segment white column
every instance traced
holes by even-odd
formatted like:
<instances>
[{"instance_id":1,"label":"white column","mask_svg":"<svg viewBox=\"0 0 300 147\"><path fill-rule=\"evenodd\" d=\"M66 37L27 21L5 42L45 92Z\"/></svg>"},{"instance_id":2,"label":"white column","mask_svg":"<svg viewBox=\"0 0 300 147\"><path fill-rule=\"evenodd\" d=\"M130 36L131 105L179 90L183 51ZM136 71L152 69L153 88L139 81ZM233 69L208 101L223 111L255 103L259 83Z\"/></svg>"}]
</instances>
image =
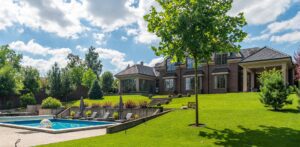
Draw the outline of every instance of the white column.
<instances>
[{"instance_id":1,"label":"white column","mask_svg":"<svg viewBox=\"0 0 300 147\"><path fill-rule=\"evenodd\" d=\"M283 65L282 63L282 74L285 85L287 82L287 66L285 62Z\"/></svg>"},{"instance_id":2,"label":"white column","mask_svg":"<svg viewBox=\"0 0 300 147\"><path fill-rule=\"evenodd\" d=\"M136 92L139 92L139 78L136 78Z\"/></svg>"},{"instance_id":3,"label":"white column","mask_svg":"<svg viewBox=\"0 0 300 147\"><path fill-rule=\"evenodd\" d=\"M255 74L252 70L251 72L251 89L253 89L255 85Z\"/></svg>"},{"instance_id":4,"label":"white column","mask_svg":"<svg viewBox=\"0 0 300 147\"><path fill-rule=\"evenodd\" d=\"M243 91L246 92L247 92L247 68L245 67L243 67Z\"/></svg>"}]
</instances>

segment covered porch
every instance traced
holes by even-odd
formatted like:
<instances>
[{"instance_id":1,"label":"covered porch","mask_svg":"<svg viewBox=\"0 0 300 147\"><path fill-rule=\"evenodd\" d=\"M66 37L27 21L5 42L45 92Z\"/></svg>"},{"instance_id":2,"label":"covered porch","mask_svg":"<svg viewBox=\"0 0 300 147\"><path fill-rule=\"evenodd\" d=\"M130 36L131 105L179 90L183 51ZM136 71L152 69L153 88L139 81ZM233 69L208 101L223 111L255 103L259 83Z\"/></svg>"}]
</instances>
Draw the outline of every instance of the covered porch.
<instances>
[{"instance_id":1,"label":"covered porch","mask_svg":"<svg viewBox=\"0 0 300 147\"><path fill-rule=\"evenodd\" d=\"M270 70L274 68L281 71L284 82L288 85L292 84L293 82L293 78L294 72L292 66L293 68L293 65L290 58L286 58L282 59L270 60L251 62L248 62L240 63L240 65L242 68L242 74L243 90L244 92L253 91L258 91L260 86L259 80L258 80L260 73L266 70Z\"/></svg>"}]
</instances>

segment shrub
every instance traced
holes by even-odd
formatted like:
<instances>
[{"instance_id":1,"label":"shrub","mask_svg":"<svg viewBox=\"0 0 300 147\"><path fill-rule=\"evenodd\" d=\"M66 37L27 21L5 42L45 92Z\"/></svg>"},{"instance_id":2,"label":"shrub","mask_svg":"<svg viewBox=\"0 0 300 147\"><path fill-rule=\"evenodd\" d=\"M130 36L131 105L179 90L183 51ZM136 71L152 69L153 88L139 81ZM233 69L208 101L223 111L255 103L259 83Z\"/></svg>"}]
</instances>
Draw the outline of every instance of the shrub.
<instances>
[{"instance_id":1,"label":"shrub","mask_svg":"<svg viewBox=\"0 0 300 147\"><path fill-rule=\"evenodd\" d=\"M150 93L148 96L149 99L152 99L153 97L152 93L151 95Z\"/></svg>"},{"instance_id":2,"label":"shrub","mask_svg":"<svg viewBox=\"0 0 300 147\"><path fill-rule=\"evenodd\" d=\"M182 94L178 94L177 96L178 98L182 98Z\"/></svg>"},{"instance_id":3,"label":"shrub","mask_svg":"<svg viewBox=\"0 0 300 147\"><path fill-rule=\"evenodd\" d=\"M32 93L29 93L25 94L20 97L20 103L21 107L27 107L27 105L32 105L36 104L36 101L34 95Z\"/></svg>"},{"instance_id":4,"label":"shrub","mask_svg":"<svg viewBox=\"0 0 300 147\"><path fill-rule=\"evenodd\" d=\"M105 101L102 105L103 108L111 108L113 104L111 104L113 103L109 101Z\"/></svg>"},{"instance_id":5,"label":"shrub","mask_svg":"<svg viewBox=\"0 0 300 147\"><path fill-rule=\"evenodd\" d=\"M49 97L45 99L42 101L42 108L49 109L54 109L62 107L62 103L57 99L52 97Z\"/></svg>"},{"instance_id":6,"label":"shrub","mask_svg":"<svg viewBox=\"0 0 300 147\"><path fill-rule=\"evenodd\" d=\"M113 118L116 119L120 118L119 117L119 113L118 112L114 112L113 114Z\"/></svg>"},{"instance_id":7,"label":"shrub","mask_svg":"<svg viewBox=\"0 0 300 147\"><path fill-rule=\"evenodd\" d=\"M274 69L272 70L262 72L259 78L260 84L261 84L260 91L261 89L260 97L261 95L260 101L268 107L272 107L273 109L277 111L281 109L284 105L293 103L292 102L292 101L288 99L288 95L290 94L291 90L286 85L284 82L281 74L280 71Z\"/></svg>"},{"instance_id":8,"label":"shrub","mask_svg":"<svg viewBox=\"0 0 300 147\"><path fill-rule=\"evenodd\" d=\"M74 117L75 115L75 111L71 111L70 114L71 117Z\"/></svg>"},{"instance_id":9,"label":"shrub","mask_svg":"<svg viewBox=\"0 0 300 147\"><path fill-rule=\"evenodd\" d=\"M89 117L91 116L92 112L93 111L89 110L85 112L85 115Z\"/></svg>"},{"instance_id":10,"label":"shrub","mask_svg":"<svg viewBox=\"0 0 300 147\"><path fill-rule=\"evenodd\" d=\"M148 102L146 101L140 101L139 103L139 107L142 108L147 108L148 104Z\"/></svg>"},{"instance_id":11,"label":"shrub","mask_svg":"<svg viewBox=\"0 0 300 147\"><path fill-rule=\"evenodd\" d=\"M137 107L136 103L134 101L130 100L129 100L125 102L125 107L130 109L135 108Z\"/></svg>"},{"instance_id":12,"label":"shrub","mask_svg":"<svg viewBox=\"0 0 300 147\"><path fill-rule=\"evenodd\" d=\"M94 103L90 106L93 108L97 108L101 107L101 104L97 103Z\"/></svg>"},{"instance_id":13,"label":"shrub","mask_svg":"<svg viewBox=\"0 0 300 147\"><path fill-rule=\"evenodd\" d=\"M94 99L101 99L103 98L103 94L100 86L98 80L94 80L94 81L88 93L89 97L89 98Z\"/></svg>"},{"instance_id":14,"label":"shrub","mask_svg":"<svg viewBox=\"0 0 300 147\"><path fill-rule=\"evenodd\" d=\"M139 117L140 116L136 114L132 117L135 119L138 119Z\"/></svg>"}]
</instances>

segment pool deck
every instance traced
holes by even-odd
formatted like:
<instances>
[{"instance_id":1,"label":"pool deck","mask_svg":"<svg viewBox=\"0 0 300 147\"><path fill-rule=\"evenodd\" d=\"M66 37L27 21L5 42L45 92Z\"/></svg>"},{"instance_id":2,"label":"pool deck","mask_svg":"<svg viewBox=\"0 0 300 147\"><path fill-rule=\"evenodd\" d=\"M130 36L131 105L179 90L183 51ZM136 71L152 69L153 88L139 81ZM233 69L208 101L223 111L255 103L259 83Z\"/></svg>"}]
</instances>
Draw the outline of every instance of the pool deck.
<instances>
[{"instance_id":1,"label":"pool deck","mask_svg":"<svg viewBox=\"0 0 300 147\"><path fill-rule=\"evenodd\" d=\"M0 126L0 147L6 147L15 146L15 142L19 139L21 139L20 143L18 143L18 146L24 147L40 145L45 144L53 143L71 140L84 138L97 136L104 135L106 134L106 130L105 128L101 129L97 129L81 131L71 132L59 134L53 134L41 132L22 129L20 129L5 127Z\"/></svg>"}]
</instances>

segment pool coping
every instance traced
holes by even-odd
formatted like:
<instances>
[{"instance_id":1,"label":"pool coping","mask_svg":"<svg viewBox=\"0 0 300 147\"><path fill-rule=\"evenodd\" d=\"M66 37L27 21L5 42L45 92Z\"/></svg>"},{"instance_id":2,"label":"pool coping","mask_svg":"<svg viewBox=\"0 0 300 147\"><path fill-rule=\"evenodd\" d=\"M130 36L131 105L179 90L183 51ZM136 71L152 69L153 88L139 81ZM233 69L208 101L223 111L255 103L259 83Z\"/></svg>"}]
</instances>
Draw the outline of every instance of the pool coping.
<instances>
[{"instance_id":1,"label":"pool coping","mask_svg":"<svg viewBox=\"0 0 300 147\"><path fill-rule=\"evenodd\" d=\"M30 130L35 131L49 133L54 134L65 133L79 131L89 130L96 129L100 129L105 128L116 125L121 124L119 123L109 122L112 123L112 124L99 125L95 126L82 127L66 129L55 130L46 128L39 128L27 126L16 125L12 124L8 124L4 122L2 122L1 121L0 126L13 128L22 129ZM76 121L80 121L97 122L101 122L99 121L94 121L82 120L78 120ZM67 119L58 119L61 120L69 120ZM103 122L107 122L109 121L100 121Z\"/></svg>"}]
</instances>

